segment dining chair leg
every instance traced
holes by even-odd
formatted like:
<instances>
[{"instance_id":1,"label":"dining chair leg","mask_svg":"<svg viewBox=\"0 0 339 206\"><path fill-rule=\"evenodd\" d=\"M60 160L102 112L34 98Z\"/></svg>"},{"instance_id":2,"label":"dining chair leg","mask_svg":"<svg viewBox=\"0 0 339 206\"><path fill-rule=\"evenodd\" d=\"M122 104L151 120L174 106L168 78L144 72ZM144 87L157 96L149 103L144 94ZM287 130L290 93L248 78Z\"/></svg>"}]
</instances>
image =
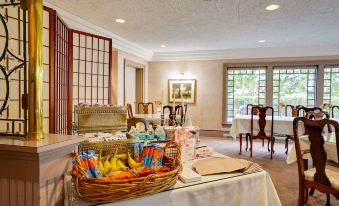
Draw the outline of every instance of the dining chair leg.
<instances>
[{"instance_id":1,"label":"dining chair leg","mask_svg":"<svg viewBox=\"0 0 339 206\"><path fill-rule=\"evenodd\" d=\"M285 154L288 154L289 147L289 143L288 145L290 138L292 140L293 139L292 136L288 135L287 136L285 140L285 150L286 148Z\"/></svg>"},{"instance_id":2,"label":"dining chair leg","mask_svg":"<svg viewBox=\"0 0 339 206\"><path fill-rule=\"evenodd\" d=\"M289 143L288 136L285 140L285 150L286 148L285 154L288 154L288 141Z\"/></svg>"},{"instance_id":3,"label":"dining chair leg","mask_svg":"<svg viewBox=\"0 0 339 206\"><path fill-rule=\"evenodd\" d=\"M245 136L246 142L246 147L245 149L247 152L248 148L248 140L249 134L246 134L246 138Z\"/></svg>"},{"instance_id":4,"label":"dining chair leg","mask_svg":"<svg viewBox=\"0 0 339 206\"><path fill-rule=\"evenodd\" d=\"M271 146L270 159L273 159L273 142L272 140ZM269 141L270 143L270 140Z\"/></svg>"},{"instance_id":5,"label":"dining chair leg","mask_svg":"<svg viewBox=\"0 0 339 206\"><path fill-rule=\"evenodd\" d=\"M310 190L309 195L312 196L313 196L314 192L315 192L315 188L310 188Z\"/></svg>"},{"instance_id":6,"label":"dining chair leg","mask_svg":"<svg viewBox=\"0 0 339 206\"><path fill-rule=\"evenodd\" d=\"M274 147L275 142L275 138L274 136L271 144L273 145L271 145L271 149L274 155L275 152Z\"/></svg>"},{"instance_id":7,"label":"dining chair leg","mask_svg":"<svg viewBox=\"0 0 339 206\"><path fill-rule=\"evenodd\" d=\"M327 199L326 206L331 206L330 201L330 194L326 193Z\"/></svg>"},{"instance_id":8,"label":"dining chair leg","mask_svg":"<svg viewBox=\"0 0 339 206\"><path fill-rule=\"evenodd\" d=\"M264 138L262 141L262 147L264 147Z\"/></svg>"},{"instance_id":9,"label":"dining chair leg","mask_svg":"<svg viewBox=\"0 0 339 206\"><path fill-rule=\"evenodd\" d=\"M304 195L305 193L304 199L305 197L304 203L307 203L308 201L308 197L309 197L308 193L308 189L307 186L304 190Z\"/></svg>"},{"instance_id":10,"label":"dining chair leg","mask_svg":"<svg viewBox=\"0 0 339 206\"><path fill-rule=\"evenodd\" d=\"M239 137L240 148L239 155L241 155L242 151L242 135L240 132Z\"/></svg>"},{"instance_id":11,"label":"dining chair leg","mask_svg":"<svg viewBox=\"0 0 339 206\"><path fill-rule=\"evenodd\" d=\"M303 206L304 204L304 194L305 190L303 184L301 183L299 183L299 191L298 202L298 206Z\"/></svg>"},{"instance_id":12,"label":"dining chair leg","mask_svg":"<svg viewBox=\"0 0 339 206\"><path fill-rule=\"evenodd\" d=\"M268 140L268 152L270 152L270 140Z\"/></svg>"},{"instance_id":13,"label":"dining chair leg","mask_svg":"<svg viewBox=\"0 0 339 206\"><path fill-rule=\"evenodd\" d=\"M251 135L250 136L250 157L252 157L253 143L253 139Z\"/></svg>"}]
</instances>

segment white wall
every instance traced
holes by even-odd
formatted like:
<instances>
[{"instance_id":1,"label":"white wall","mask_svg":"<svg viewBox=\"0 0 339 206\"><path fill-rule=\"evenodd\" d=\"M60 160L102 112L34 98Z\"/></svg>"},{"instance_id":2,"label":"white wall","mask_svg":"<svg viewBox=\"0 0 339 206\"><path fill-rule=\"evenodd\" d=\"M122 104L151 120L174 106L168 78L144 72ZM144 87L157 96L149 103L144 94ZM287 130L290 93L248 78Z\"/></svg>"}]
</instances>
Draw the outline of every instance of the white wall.
<instances>
[{"instance_id":1,"label":"white wall","mask_svg":"<svg viewBox=\"0 0 339 206\"><path fill-rule=\"evenodd\" d=\"M193 124L198 126L203 129L216 130L222 130L222 112L223 80L223 61L219 60L209 60L207 61L180 61L158 62L150 62L149 64L148 93L150 101L161 100L161 91L164 91L164 103L167 104L168 100L168 79L197 79L196 102L197 103L188 105L187 115L191 118ZM184 76L183 76L175 73L184 73Z\"/></svg>"},{"instance_id":2,"label":"white wall","mask_svg":"<svg viewBox=\"0 0 339 206\"><path fill-rule=\"evenodd\" d=\"M122 51L118 51L118 104L121 105L123 104L124 99L124 59L126 59L140 64L145 65L144 76L144 83L145 89L144 87L145 97L145 101L148 101L148 97L147 93L148 89L148 61L141 58L127 53Z\"/></svg>"}]
</instances>

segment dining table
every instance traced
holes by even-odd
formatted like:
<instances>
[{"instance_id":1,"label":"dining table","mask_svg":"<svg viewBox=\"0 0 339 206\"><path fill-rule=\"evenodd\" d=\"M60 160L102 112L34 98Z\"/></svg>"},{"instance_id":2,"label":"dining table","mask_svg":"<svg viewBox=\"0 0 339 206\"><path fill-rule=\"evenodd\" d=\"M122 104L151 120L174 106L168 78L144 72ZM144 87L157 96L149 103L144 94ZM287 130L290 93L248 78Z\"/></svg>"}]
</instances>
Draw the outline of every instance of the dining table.
<instances>
[{"instance_id":1,"label":"dining table","mask_svg":"<svg viewBox=\"0 0 339 206\"><path fill-rule=\"evenodd\" d=\"M292 137L294 136L293 131L293 121L295 117L283 116L276 116L273 120L273 133L276 135L288 135ZM251 129L251 115L238 115L233 118L232 126L230 130L230 134L235 140L239 135L241 133L250 133ZM338 163L338 159L336 147L336 139L334 133L329 133L325 130L323 135L324 139L324 148L327 154L327 159ZM298 128L300 146L302 150L306 150L310 148L310 143L307 135L299 135L304 133L304 129L301 121ZM291 164L297 161L295 147L294 143L287 155L286 163ZM266 119L267 123L265 129L266 134L270 134L271 132L272 117L267 115ZM253 127L254 133L258 133L259 129L258 121L254 121ZM307 154L302 157L305 159L311 159L311 154ZM332 118L332 120L339 122L339 118ZM258 116L254 116L254 120L258 120ZM331 130L334 131L334 129Z\"/></svg>"},{"instance_id":2,"label":"dining table","mask_svg":"<svg viewBox=\"0 0 339 206\"><path fill-rule=\"evenodd\" d=\"M210 175L202 176L201 180L195 182L187 183L178 180L176 184L160 193L114 203L106 203L101 205L110 206L155 206L159 205L164 206L176 206L180 205L191 206L201 206L205 205L214 206L269 206L280 206L281 203L276 190L268 172L262 169L251 172L253 173L244 173L238 172ZM71 184L70 177L68 177L66 189L68 192L66 197L67 203L64 205L75 206L85 206L96 205L93 203L87 202L79 198ZM197 159L188 161L182 164L185 167L192 167L192 164L197 161ZM225 158L230 158L218 153L214 153L214 157Z\"/></svg>"},{"instance_id":3,"label":"dining table","mask_svg":"<svg viewBox=\"0 0 339 206\"><path fill-rule=\"evenodd\" d=\"M230 134L235 140L237 136L238 138L240 133L250 133L251 129L251 115L237 115L233 118L232 125L230 130ZM288 135L293 136L293 123L294 117L284 116L274 116L273 121L273 133L275 134ZM266 116L266 122L265 131L268 136L271 132L272 116ZM254 121L253 127L254 133L258 133L259 131L259 125L258 121ZM254 120L258 120L259 116L255 115L257 116L253 116Z\"/></svg>"},{"instance_id":4,"label":"dining table","mask_svg":"<svg viewBox=\"0 0 339 206\"><path fill-rule=\"evenodd\" d=\"M336 140L335 134L333 133L325 133L327 134L323 134L324 142L324 149L326 153L327 157L327 159L336 163L339 163L337 151ZM303 135L299 137L299 139L300 147L301 151L306 151L310 149L310 142L308 138L308 135ZM295 145L293 144L288 154L286 161L287 164L291 164L297 161L296 151L295 149ZM312 158L310 153L308 153L303 155L303 159L311 160Z\"/></svg>"}]
</instances>

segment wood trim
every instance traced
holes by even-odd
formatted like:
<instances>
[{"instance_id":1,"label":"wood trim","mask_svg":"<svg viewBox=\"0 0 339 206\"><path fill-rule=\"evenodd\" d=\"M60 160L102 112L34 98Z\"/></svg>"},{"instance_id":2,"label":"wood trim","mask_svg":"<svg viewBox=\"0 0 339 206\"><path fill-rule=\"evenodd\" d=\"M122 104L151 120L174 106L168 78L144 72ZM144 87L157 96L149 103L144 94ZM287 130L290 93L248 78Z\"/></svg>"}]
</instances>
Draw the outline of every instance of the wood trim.
<instances>
[{"instance_id":1,"label":"wood trim","mask_svg":"<svg viewBox=\"0 0 339 206\"><path fill-rule=\"evenodd\" d=\"M112 48L112 40L110 40L109 43L109 48L110 46L109 51L109 90L108 103L111 104L112 104L112 99L113 83L112 79L113 73L112 56L113 55Z\"/></svg>"},{"instance_id":2,"label":"wood trim","mask_svg":"<svg viewBox=\"0 0 339 206\"><path fill-rule=\"evenodd\" d=\"M67 107L67 134L72 134L72 124L73 106L73 31L74 30L70 29L68 31L68 41L69 39L68 46L68 63L69 67L68 74L68 88Z\"/></svg>"},{"instance_id":3,"label":"wood trim","mask_svg":"<svg viewBox=\"0 0 339 206\"><path fill-rule=\"evenodd\" d=\"M107 37L102 36L94 34L93 34L86 32L73 29L73 33L78 33L78 34L92 37L100 39L102 39L112 42L112 39Z\"/></svg>"},{"instance_id":4,"label":"wood trim","mask_svg":"<svg viewBox=\"0 0 339 206\"><path fill-rule=\"evenodd\" d=\"M314 59L296 58L276 58L272 59L261 59L255 60L251 59L243 60L238 60L238 62L229 62L225 61L224 65L223 63L224 68L237 67L241 68L242 67L266 67L273 66L271 67L288 66L292 66L290 67L297 66L317 66L321 64L328 65L335 65L339 64L339 57L337 60L333 59L329 60L324 60L320 59L318 60Z\"/></svg>"},{"instance_id":5,"label":"wood trim","mask_svg":"<svg viewBox=\"0 0 339 206\"><path fill-rule=\"evenodd\" d=\"M127 66L132 67L138 68L143 70L142 74L143 76L143 100L145 96L144 94L145 94L144 88L145 90L145 70L146 66L142 64L129 60L125 58L124 60L123 75L123 105L127 104L126 103L126 68Z\"/></svg>"},{"instance_id":6,"label":"wood trim","mask_svg":"<svg viewBox=\"0 0 339 206\"><path fill-rule=\"evenodd\" d=\"M126 105L126 65L127 67L126 63L126 59L124 59L124 63L123 74L123 105Z\"/></svg>"},{"instance_id":7,"label":"wood trim","mask_svg":"<svg viewBox=\"0 0 339 206\"><path fill-rule=\"evenodd\" d=\"M55 45L56 15L56 11L50 8L44 6L44 10L48 11L50 15L49 22L50 26L49 33L49 44L50 42L49 49L49 62L50 60L49 69L49 77L50 81L49 92L49 132L51 133L55 133L55 112L56 114L55 107Z\"/></svg>"}]
</instances>

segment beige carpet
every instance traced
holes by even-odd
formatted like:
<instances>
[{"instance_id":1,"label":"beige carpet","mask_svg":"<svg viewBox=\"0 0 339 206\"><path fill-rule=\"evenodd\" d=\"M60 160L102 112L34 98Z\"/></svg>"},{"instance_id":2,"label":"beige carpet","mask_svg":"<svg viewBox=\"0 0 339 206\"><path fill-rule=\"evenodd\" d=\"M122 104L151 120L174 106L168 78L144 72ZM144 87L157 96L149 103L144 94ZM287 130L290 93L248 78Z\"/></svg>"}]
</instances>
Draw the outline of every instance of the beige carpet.
<instances>
[{"instance_id":1,"label":"beige carpet","mask_svg":"<svg viewBox=\"0 0 339 206\"><path fill-rule=\"evenodd\" d=\"M286 163L286 157L284 146L284 142L280 141L276 141L275 147L275 153L273 156L273 160L270 159L270 154L267 150L267 142L263 148L261 145L261 141L255 142L253 148L253 157L251 158L249 157L250 153L244 150L244 142L243 147L243 151L242 155L238 155L239 149L239 140L236 141L231 138L221 138L201 137L201 144L209 145L215 148L215 151L226 155L232 157L237 158L241 158L250 160L260 164L270 175L275 186L280 199L283 206L296 206L298 198L298 173L296 164L288 165ZM314 197L310 197L307 205L311 206L320 205L325 205L326 201L326 195L317 191L315 191ZM332 195L331 200L331 206L339 206L339 200L336 200Z\"/></svg>"}]
</instances>

